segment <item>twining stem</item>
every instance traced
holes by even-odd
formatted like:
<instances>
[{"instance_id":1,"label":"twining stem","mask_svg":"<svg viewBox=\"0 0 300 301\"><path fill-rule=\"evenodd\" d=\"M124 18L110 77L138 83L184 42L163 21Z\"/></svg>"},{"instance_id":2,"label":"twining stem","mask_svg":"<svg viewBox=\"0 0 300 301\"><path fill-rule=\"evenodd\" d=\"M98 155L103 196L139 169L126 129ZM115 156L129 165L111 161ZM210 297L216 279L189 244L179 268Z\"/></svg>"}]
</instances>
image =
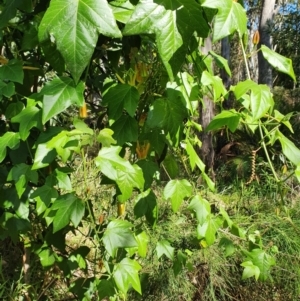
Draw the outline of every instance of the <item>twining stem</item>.
<instances>
[{"instance_id":1,"label":"twining stem","mask_svg":"<svg viewBox=\"0 0 300 301\"><path fill-rule=\"evenodd\" d=\"M250 72L249 69L247 61L247 57L245 51L242 38L240 38L240 41L243 54L245 64L246 68L247 74L248 79L251 80Z\"/></svg>"},{"instance_id":2,"label":"twining stem","mask_svg":"<svg viewBox=\"0 0 300 301\"><path fill-rule=\"evenodd\" d=\"M272 172L275 178L276 182L280 182L280 181L277 176L276 172L274 168L268 153L264 139L263 133L262 131L261 120L259 120L258 125L260 134L262 141L261 139L261 144L264 150L268 162Z\"/></svg>"}]
</instances>

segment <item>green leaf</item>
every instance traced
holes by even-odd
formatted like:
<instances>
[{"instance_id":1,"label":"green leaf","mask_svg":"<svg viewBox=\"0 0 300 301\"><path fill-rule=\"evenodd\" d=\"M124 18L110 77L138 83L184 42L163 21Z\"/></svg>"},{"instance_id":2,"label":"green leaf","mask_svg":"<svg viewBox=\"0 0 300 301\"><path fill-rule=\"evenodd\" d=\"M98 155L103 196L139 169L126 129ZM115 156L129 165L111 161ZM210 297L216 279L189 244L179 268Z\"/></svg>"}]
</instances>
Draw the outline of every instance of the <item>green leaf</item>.
<instances>
[{"instance_id":1,"label":"green leaf","mask_svg":"<svg viewBox=\"0 0 300 301\"><path fill-rule=\"evenodd\" d=\"M295 175L299 183L300 181L300 164L298 165L297 166L295 171Z\"/></svg>"},{"instance_id":2,"label":"green leaf","mask_svg":"<svg viewBox=\"0 0 300 301\"><path fill-rule=\"evenodd\" d=\"M116 181L122 193L122 199L118 199L121 201L124 201L130 197L132 193L134 187L138 188L142 190L144 185L144 180L142 170L135 164L131 166L130 162L124 159L119 156L119 152L121 151L121 147L112 146L108 148L103 147L100 151L95 161L96 166L100 169L102 173L110 179Z\"/></svg>"},{"instance_id":3,"label":"green leaf","mask_svg":"<svg viewBox=\"0 0 300 301\"><path fill-rule=\"evenodd\" d=\"M292 60L281 55L270 49L266 46L265 45L261 45L261 50L264 57L269 63L269 64L277 70L288 75L296 82L296 79L292 64Z\"/></svg>"},{"instance_id":4,"label":"green leaf","mask_svg":"<svg viewBox=\"0 0 300 301\"><path fill-rule=\"evenodd\" d=\"M15 94L15 86L13 82L6 83L2 81L0 81L0 96L3 95L8 98L9 98L13 95Z\"/></svg>"},{"instance_id":5,"label":"green leaf","mask_svg":"<svg viewBox=\"0 0 300 301\"><path fill-rule=\"evenodd\" d=\"M176 11L168 10L162 5L157 4L151 0L144 0L136 6L135 10L123 31L123 35L146 34L155 34L157 46L163 62L168 72L171 79L173 79L173 74L169 62L173 55L183 44L182 37L178 30L176 23Z\"/></svg>"},{"instance_id":6,"label":"green leaf","mask_svg":"<svg viewBox=\"0 0 300 301\"><path fill-rule=\"evenodd\" d=\"M197 231L198 239L205 239L206 243L209 247L211 245L215 242L216 238L216 235L217 231L220 227L222 225L223 221L222 219L218 217L216 218L211 215L209 215L208 214L207 219L203 225L199 224L197 227Z\"/></svg>"},{"instance_id":7,"label":"green leaf","mask_svg":"<svg viewBox=\"0 0 300 301\"><path fill-rule=\"evenodd\" d=\"M200 158L196 152L193 146L189 140L186 140L186 152L187 152L192 170L194 170L196 166L200 169L200 171L204 172L205 170L205 165Z\"/></svg>"},{"instance_id":8,"label":"green leaf","mask_svg":"<svg viewBox=\"0 0 300 301\"><path fill-rule=\"evenodd\" d=\"M145 258L147 254L147 246L149 241L149 237L145 231L144 231L135 236L135 238L137 242L138 246L138 254L143 258Z\"/></svg>"},{"instance_id":9,"label":"green leaf","mask_svg":"<svg viewBox=\"0 0 300 301\"><path fill-rule=\"evenodd\" d=\"M240 37L247 32L247 19L246 12L242 6L238 2L230 0L216 0L212 1L210 0L205 0L202 4L202 6L217 9L218 11L217 15L215 16L213 30L213 42L221 39L232 34L234 31L238 31Z\"/></svg>"},{"instance_id":10,"label":"green leaf","mask_svg":"<svg viewBox=\"0 0 300 301\"><path fill-rule=\"evenodd\" d=\"M229 239L225 237L222 237L219 243L219 247L223 249L224 249L224 253L225 257L231 256L236 250L234 245L232 241L232 240Z\"/></svg>"},{"instance_id":11,"label":"green leaf","mask_svg":"<svg viewBox=\"0 0 300 301\"><path fill-rule=\"evenodd\" d=\"M6 156L6 147L8 147L11 149L15 149L19 147L20 141L20 134L18 133L11 132L7 132L1 137L0 138L0 162L2 162Z\"/></svg>"},{"instance_id":12,"label":"green leaf","mask_svg":"<svg viewBox=\"0 0 300 301\"><path fill-rule=\"evenodd\" d=\"M120 22L126 24L130 18L131 14L132 15L134 8L130 1L121 2L115 1L113 1L109 3L109 5L113 12L115 19Z\"/></svg>"},{"instance_id":13,"label":"green leaf","mask_svg":"<svg viewBox=\"0 0 300 301\"><path fill-rule=\"evenodd\" d=\"M72 193L67 193L69 194L62 195L55 200L51 208L52 211L56 211L53 221L53 234L68 225L70 221L72 222L75 227L77 227L81 220L84 215L85 209L85 205L83 201L77 197Z\"/></svg>"},{"instance_id":14,"label":"green leaf","mask_svg":"<svg viewBox=\"0 0 300 301\"><path fill-rule=\"evenodd\" d=\"M58 198L58 194L57 190L52 187L46 186L48 185L44 185L42 186L37 188L30 196L30 198L35 199L36 203L36 210L38 215L42 214L49 206L51 202Z\"/></svg>"},{"instance_id":15,"label":"green leaf","mask_svg":"<svg viewBox=\"0 0 300 301\"><path fill-rule=\"evenodd\" d=\"M126 25L123 31L123 35L150 34L155 34L155 38L159 53L168 72L170 79L173 80L173 71L170 62L171 58L176 54L180 53L181 48L187 48L189 39L196 30L201 37L207 37L209 29L205 20L200 6L194 0L178 0L174 1L162 0L157 3L155 0L143 0L138 3L134 11ZM173 66L176 64L180 66L182 62L182 56L178 56L180 62L173 62Z\"/></svg>"},{"instance_id":16,"label":"green leaf","mask_svg":"<svg viewBox=\"0 0 300 301\"><path fill-rule=\"evenodd\" d=\"M55 263L55 259L54 252L52 250L48 249L42 249L38 254L40 261L43 267L47 267L51 266Z\"/></svg>"},{"instance_id":17,"label":"green leaf","mask_svg":"<svg viewBox=\"0 0 300 301\"><path fill-rule=\"evenodd\" d=\"M245 94L250 90L257 87L257 83L256 83L251 80L244 80L246 81L241 81L235 86L231 86L231 91L233 91L235 96L238 100Z\"/></svg>"},{"instance_id":18,"label":"green leaf","mask_svg":"<svg viewBox=\"0 0 300 301\"><path fill-rule=\"evenodd\" d=\"M136 164L142 169L143 175L145 182L144 188L145 190L151 187L151 185L155 176L159 171L159 169L158 165L154 162L150 160L145 159L143 160L138 160L138 162Z\"/></svg>"},{"instance_id":19,"label":"green leaf","mask_svg":"<svg viewBox=\"0 0 300 301\"><path fill-rule=\"evenodd\" d=\"M42 132L38 138L35 144L35 146L37 149L35 153L34 159L34 163L32 167L32 169L37 169L42 168L49 165L55 158L57 154L56 149L55 151L55 146L54 144L52 148L51 146L51 139L56 136L63 131L63 129L58 127L49 127L46 131ZM49 148L47 145L49 141L50 143L50 144ZM56 147L60 147L60 144L59 146Z\"/></svg>"},{"instance_id":20,"label":"green leaf","mask_svg":"<svg viewBox=\"0 0 300 301\"><path fill-rule=\"evenodd\" d=\"M247 80L239 83L236 87L232 87L231 90L233 90L236 97L238 99L245 97L245 95L250 89L250 107L252 114L252 120L254 121L259 119L265 115L274 105L274 101L272 97L272 94L269 87L265 85L259 85L251 80Z\"/></svg>"},{"instance_id":21,"label":"green leaf","mask_svg":"<svg viewBox=\"0 0 300 301\"><path fill-rule=\"evenodd\" d=\"M113 137L116 139L118 145L122 146L125 142L134 142L137 140L138 136L138 123L136 119L128 115L122 115L117 121L112 124L111 128L114 133Z\"/></svg>"},{"instance_id":22,"label":"green leaf","mask_svg":"<svg viewBox=\"0 0 300 301\"><path fill-rule=\"evenodd\" d=\"M205 71L202 73L201 80L202 85L207 86L211 85L213 88L213 93L214 101L217 101L223 94L223 96L227 94L227 92L223 84L223 82L221 78L220 77L211 75L208 71Z\"/></svg>"},{"instance_id":23,"label":"green leaf","mask_svg":"<svg viewBox=\"0 0 300 301\"><path fill-rule=\"evenodd\" d=\"M274 257L268 254L264 250L260 249L254 249L250 252L246 252L247 256L247 261L251 261L254 265L258 267L260 271L259 278L260 280L265 281L269 279L270 277L270 268L276 264Z\"/></svg>"},{"instance_id":24,"label":"green leaf","mask_svg":"<svg viewBox=\"0 0 300 301\"><path fill-rule=\"evenodd\" d=\"M293 114L292 112L286 115L281 114L279 111L275 110L274 111L274 117L275 117L277 121L283 123L293 134L294 132L294 131L291 124L289 120L292 116Z\"/></svg>"},{"instance_id":25,"label":"green leaf","mask_svg":"<svg viewBox=\"0 0 300 301\"><path fill-rule=\"evenodd\" d=\"M276 135L278 138L281 144L283 153L293 164L298 165L300 164L300 152L299 148L296 147L295 144L286 137L279 131L277 129Z\"/></svg>"},{"instance_id":26,"label":"green leaf","mask_svg":"<svg viewBox=\"0 0 300 301\"><path fill-rule=\"evenodd\" d=\"M186 107L193 115L195 112L198 104L199 92L199 86L192 76L187 72L180 72L177 77L176 82L171 83L169 82L168 81L167 86L168 90L172 90L171 89L179 91L184 99L186 106Z\"/></svg>"},{"instance_id":27,"label":"green leaf","mask_svg":"<svg viewBox=\"0 0 300 301\"><path fill-rule=\"evenodd\" d=\"M239 124L239 123L241 116L240 114L236 112L237 111L233 109L231 110L223 110L220 114L216 115L205 129L206 131L217 130L225 126L229 126L228 127L231 132L235 132Z\"/></svg>"},{"instance_id":28,"label":"green leaf","mask_svg":"<svg viewBox=\"0 0 300 301\"><path fill-rule=\"evenodd\" d=\"M56 168L55 171L56 180L57 180L59 188L66 191L72 191L72 187L71 180L67 173L61 168Z\"/></svg>"},{"instance_id":29,"label":"green leaf","mask_svg":"<svg viewBox=\"0 0 300 301\"><path fill-rule=\"evenodd\" d=\"M184 180L172 180L168 182L164 189L164 197L167 199L171 199L172 206L173 212L177 212L184 198L190 196L192 192L192 186L187 180L183 179Z\"/></svg>"},{"instance_id":30,"label":"green leaf","mask_svg":"<svg viewBox=\"0 0 300 301\"><path fill-rule=\"evenodd\" d=\"M215 60L219 68L224 68L227 74L231 77L231 71L228 64L227 60L225 59L221 56L217 54L213 51L211 51L213 50L209 51L209 53Z\"/></svg>"},{"instance_id":31,"label":"green leaf","mask_svg":"<svg viewBox=\"0 0 300 301\"><path fill-rule=\"evenodd\" d=\"M210 214L211 212L211 207L208 201L204 199L199 195L197 195L193 197L188 207L188 209L195 212L196 214L197 220L200 225L203 225Z\"/></svg>"},{"instance_id":32,"label":"green leaf","mask_svg":"<svg viewBox=\"0 0 300 301\"><path fill-rule=\"evenodd\" d=\"M174 250L175 250L170 244L167 240L162 240L158 242L157 243L156 250L158 258L159 259L163 254L167 256L170 260L173 260L174 258Z\"/></svg>"},{"instance_id":33,"label":"green leaf","mask_svg":"<svg viewBox=\"0 0 300 301\"><path fill-rule=\"evenodd\" d=\"M92 129L82 120L78 118L74 118L73 123L74 127L78 130L83 134L86 134L92 136L94 133L93 129Z\"/></svg>"},{"instance_id":34,"label":"green leaf","mask_svg":"<svg viewBox=\"0 0 300 301\"><path fill-rule=\"evenodd\" d=\"M31 230L31 225L29 221L21 218L16 214L13 214L9 212L4 212L0 218L0 227L3 229L9 229L9 233L3 235L2 229L1 232L1 239L4 235L4 237L10 236L8 237L13 240L14 244L15 243L19 242L19 238L20 234L24 234Z\"/></svg>"},{"instance_id":35,"label":"green leaf","mask_svg":"<svg viewBox=\"0 0 300 301\"><path fill-rule=\"evenodd\" d=\"M24 141L27 139L30 133L30 129L34 127L39 128L37 129L42 130L42 113L40 109L34 106L28 106L17 115L10 120L14 123L20 123L19 131L20 135L20 138Z\"/></svg>"},{"instance_id":36,"label":"green leaf","mask_svg":"<svg viewBox=\"0 0 300 301\"><path fill-rule=\"evenodd\" d=\"M17 115L23 110L24 106L24 104L22 102L18 101L16 102L10 103L7 107L5 113L6 118L9 119L10 119Z\"/></svg>"},{"instance_id":37,"label":"green leaf","mask_svg":"<svg viewBox=\"0 0 300 301\"><path fill-rule=\"evenodd\" d=\"M173 269L175 277L176 276L183 270L183 268L186 264L187 257L180 249L177 254L177 256L173 264Z\"/></svg>"},{"instance_id":38,"label":"green leaf","mask_svg":"<svg viewBox=\"0 0 300 301\"><path fill-rule=\"evenodd\" d=\"M77 130L73 130L71 131L62 131L52 138L45 143L47 149L52 150L50 149L55 149L57 153L61 158L62 161L65 162L69 159L72 151L79 151L79 142L83 133L81 131Z\"/></svg>"},{"instance_id":39,"label":"green leaf","mask_svg":"<svg viewBox=\"0 0 300 301\"><path fill-rule=\"evenodd\" d=\"M38 147L35 153L34 162L33 167L32 165L32 170L39 169L47 166L52 162L53 162L56 157L57 153L55 150L55 149L48 148L46 144L38 144Z\"/></svg>"},{"instance_id":40,"label":"green leaf","mask_svg":"<svg viewBox=\"0 0 300 301\"><path fill-rule=\"evenodd\" d=\"M23 0L8 0L10 1L6 1L6 3L4 7L1 12L0 17L0 28L2 28L6 26L9 20L10 20L16 16L16 13L17 9L21 4Z\"/></svg>"},{"instance_id":41,"label":"green leaf","mask_svg":"<svg viewBox=\"0 0 300 301\"><path fill-rule=\"evenodd\" d=\"M71 267L75 266L72 263L76 262L77 263L79 268L82 269L86 269L87 264L85 259L89 253L90 252L90 248L86 246L80 246L80 247L69 254L68 263L70 263Z\"/></svg>"},{"instance_id":42,"label":"green leaf","mask_svg":"<svg viewBox=\"0 0 300 301\"><path fill-rule=\"evenodd\" d=\"M205 172L205 165L200 158L196 152L193 146L189 140L185 140L186 145L185 148L188 155L189 161L192 169L193 171L196 166L200 169L201 173L201 175L210 189L213 191L214 191L215 187L215 185L211 179L209 178Z\"/></svg>"},{"instance_id":43,"label":"green leaf","mask_svg":"<svg viewBox=\"0 0 300 301\"><path fill-rule=\"evenodd\" d=\"M241 264L244 268L242 276L243 281L244 280L254 276L257 281L260 275L260 268L255 265L254 265L252 261L246 261Z\"/></svg>"},{"instance_id":44,"label":"green leaf","mask_svg":"<svg viewBox=\"0 0 300 301\"><path fill-rule=\"evenodd\" d=\"M220 207L220 214L222 215L226 222L226 227L227 225L230 229L233 225L233 221L230 218L228 214L223 207Z\"/></svg>"},{"instance_id":45,"label":"green leaf","mask_svg":"<svg viewBox=\"0 0 300 301\"><path fill-rule=\"evenodd\" d=\"M115 284L112 278L108 278L110 279L101 279L99 284L97 287L99 300L104 300L105 298L109 299L109 297L113 297L115 294Z\"/></svg>"},{"instance_id":46,"label":"green leaf","mask_svg":"<svg viewBox=\"0 0 300 301\"><path fill-rule=\"evenodd\" d=\"M136 202L134 209L134 213L137 218L139 218L143 216L145 216L147 221L153 226L156 222L157 218L157 204L156 197L152 190L148 189L148 190L142 193L137 197Z\"/></svg>"},{"instance_id":47,"label":"green leaf","mask_svg":"<svg viewBox=\"0 0 300 301\"><path fill-rule=\"evenodd\" d=\"M141 267L137 261L128 258L124 258L123 260L114 266L114 268L113 277L118 288L125 296L130 286L130 285L140 294L142 294L141 290L141 286L138 274L139 270L141 270Z\"/></svg>"},{"instance_id":48,"label":"green leaf","mask_svg":"<svg viewBox=\"0 0 300 301\"><path fill-rule=\"evenodd\" d=\"M269 110L271 108L274 106L274 101L272 97L272 94L269 87L265 85L259 85L252 89L250 96L250 107L252 112L253 118L257 120L258 119L264 116Z\"/></svg>"},{"instance_id":49,"label":"green leaf","mask_svg":"<svg viewBox=\"0 0 300 301\"><path fill-rule=\"evenodd\" d=\"M132 117L134 117L137 107L139 99L139 94L136 88L127 84L120 84L110 88L107 93L103 97L103 105L108 106L108 115L110 120L117 120L121 117L123 113L123 109L126 109L127 113Z\"/></svg>"},{"instance_id":50,"label":"green leaf","mask_svg":"<svg viewBox=\"0 0 300 301\"><path fill-rule=\"evenodd\" d=\"M105 128L105 129L100 130L99 135L97 137L97 141L102 144L103 147L110 147L111 145L112 144L116 144L116 140L112 139L114 138L112 137L114 132L110 129L109 128Z\"/></svg>"},{"instance_id":51,"label":"green leaf","mask_svg":"<svg viewBox=\"0 0 300 301\"><path fill-rule=\"evenodd\" d=\"M103 243L105 247L106 250L110 256L115 257L117 249L120 248L134 247L138 246L138 245L131 230L130 230L133 226L132 224L127 221L123 220L112 220L108 225L104 233L103 238Z\"/></svg>"},{"instance_id":52,"label":"green leaf","mask_svg":"<svg viewBox=\"0 0 300 301\"><path fill-rule=\"evenodd\" d=\"M13 166L13 167L10 171L7 178L7 181L14 181L19 198L21 197L25 190L28 182L33 182L31 183L37 184L38 178L38 174L36 171L32 171L30 166L23 163Z\"/></svg>"},{"instance_id":53,"label":"green leaf","mask_svg":"<svg viewBox=\"0 0 300 301\"><path fill-rule=\"evenodd\" d=\"M165 134L170 133L172 140L175 138L178 132L182 126L183 119L187 117L187 109L179 97L174 99L159 99L154 102L153 106L151 106L147 118L146 125L153 129L157 128L161 128L165 130Z\"/></svg>"},{"instance_id":54,"label":"green leaf","mask_svg":"<svg viewBox=\"0 0 300 301\"><path fill-rule=\"evenodd\" d=\"M42 121L44 125L48 120L67 109L71 104L81 106L84 102L83 92L84 90L84 85L82 81L76 86L74 82L71 78L62 77L60 78L55 78L44 86L40 93L43 94L43 112Z\"/></svg>"},{"instance_id":55,"label":"green leaf","mask_svg":"<svg viewBox=\"0 0 300 301\"><path fill-rule=\"evenodd\" d=\"M18 83L23 84L23 78L24 76L22 67L22 63L21 61L16 59L11 59L7 64L3 65L0 66L0 79L5 80L9 80L13 82L17 82Z\"/></svg>"},{"instance_id":56,"label":"green leaf","mask_svg":"<svg viewBox=\"0 0 300 301\"><path fill-rule=\"evenodd\" d=\"M147 138L151 146L158 155L159 156L161 155L166 145L166 138L164 134L161 129L154 129L147 133Z\"/></svg>"},{"instance_id":57,"label":"green leaf","mask_svg":"<svg viewBox=\"0 0 300 301\"><path fill-rule=\"evenodd\" d=\"M175 158L172 154L167 154L165 158L162 163L164 166L167 172L171 179L173 179L177 177L179 173L179 167Z\"/></svg>"},{"instance_id":58,"label":"green leaf","mask_svg":"<svg viewBox=\"0 0 300 301\"><path fill-rule=\"evenodd\" d=\"M51 41L56 44L58 50L61 54L76 83L80 80L79 79L90 60L97 42L99 33L109 37L122 37L118 28L111 9L106 0L68 0L64 1L56 0L52 0L43 18L39 27L39 38L40 42Z\"/></svg>"}]
</instances>

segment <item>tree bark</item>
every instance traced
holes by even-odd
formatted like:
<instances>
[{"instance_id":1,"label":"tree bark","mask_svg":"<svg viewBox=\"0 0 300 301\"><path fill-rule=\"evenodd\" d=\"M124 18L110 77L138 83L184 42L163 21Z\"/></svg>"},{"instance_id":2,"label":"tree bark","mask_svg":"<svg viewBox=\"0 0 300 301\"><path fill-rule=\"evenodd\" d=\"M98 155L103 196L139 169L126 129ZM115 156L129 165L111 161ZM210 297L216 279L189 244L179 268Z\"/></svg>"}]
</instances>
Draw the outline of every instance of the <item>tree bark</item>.
<instances>
[{"instance_id":1,"label":"tree bark","mask_svg":"<svg viewBox=\"0 0 300 301\"><path fill-rule=\"evenodd\" d=\"M203 131L199 133L199 138L202 143L202 145L199 151L199 155L206 166L207 172L208 170L210 175L214 180L214 170L213 170L215 154L213 144L213 136L211 132L205 132L206 128L211 121L214 116L214 102L210 99L208 95L204 95L201 103L199 107L199 123L201 124ZM205 41L205 43L201 50L203 55L206 55L212 48L212 42L209 36Z\"/></svg>"},{"instance_id":2,"label":"tree bark","mask_svg":"<svg viewBox=\"0 0 300 301\"><path fill-rule=\"evenodd\" d=\"M275 0L262 0L262 8L259 27L260 39L259 48L262 44L272 49L272 39L270 34L269 29L272 23L274 12L275 4ZM272 79L272 68L264 58L260 50L258 53L258 67L259 71L258 78L258 82L261 84L265 84L272 88L273 77Z\"/></svg>"}]
</instances>

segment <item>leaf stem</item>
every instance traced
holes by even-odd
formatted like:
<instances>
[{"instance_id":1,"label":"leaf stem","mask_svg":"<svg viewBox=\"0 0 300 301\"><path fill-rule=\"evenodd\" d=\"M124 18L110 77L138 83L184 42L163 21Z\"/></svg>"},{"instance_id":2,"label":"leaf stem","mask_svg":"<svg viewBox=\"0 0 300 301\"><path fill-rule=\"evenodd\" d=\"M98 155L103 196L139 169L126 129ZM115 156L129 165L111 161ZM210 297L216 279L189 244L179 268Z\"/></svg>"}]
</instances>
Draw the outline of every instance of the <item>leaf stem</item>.
<instances>
[{"instance_id":1,"label":"leaf stem","mask_svg":"<svg viewBox=\"0 0 300 301\"><path fill-rule=\"evenodd\" d=\"M240 42L243 54L245 65L247 73L247 76L250 81L251 79L250 73L247 61L247 57L245 51L242 39L240 37Z\"/></svg>"}]
</instances>

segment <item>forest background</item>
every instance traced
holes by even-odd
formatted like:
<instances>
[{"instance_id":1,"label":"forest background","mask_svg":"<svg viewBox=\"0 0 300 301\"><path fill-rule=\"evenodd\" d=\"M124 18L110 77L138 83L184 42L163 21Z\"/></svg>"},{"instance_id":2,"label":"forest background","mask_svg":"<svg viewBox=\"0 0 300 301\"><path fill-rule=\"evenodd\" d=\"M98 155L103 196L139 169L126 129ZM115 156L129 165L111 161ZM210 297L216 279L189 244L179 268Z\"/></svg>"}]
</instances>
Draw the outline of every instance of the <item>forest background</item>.
<instances>
[{"instance_id":1,"label":"forest background","mask_svg":"<svg viewBox=\"0 0 300 301\"><path fill-rule=\"evenodd\" d=\"M300 75L299 44L300 18L298 1L166 0L48 0L0 0L0 246L0 297L5 300L299 300L300 294L300 215L299 196L300 162L299 81Z\"/></svg>"}]
</instances>

